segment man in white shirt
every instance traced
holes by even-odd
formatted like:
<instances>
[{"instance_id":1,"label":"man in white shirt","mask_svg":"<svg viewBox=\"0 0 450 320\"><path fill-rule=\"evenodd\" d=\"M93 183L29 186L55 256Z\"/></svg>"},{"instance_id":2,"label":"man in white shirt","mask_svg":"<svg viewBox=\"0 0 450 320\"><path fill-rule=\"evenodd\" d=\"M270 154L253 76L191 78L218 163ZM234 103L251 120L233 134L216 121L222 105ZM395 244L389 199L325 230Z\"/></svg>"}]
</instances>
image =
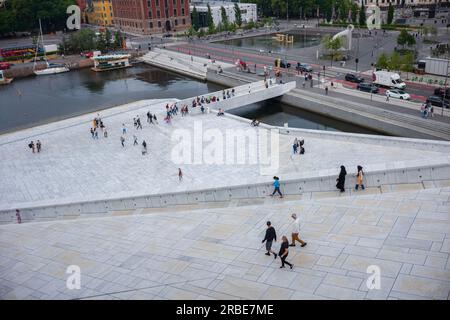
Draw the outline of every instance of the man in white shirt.
<instances>
[{"instance_id":1,"label":"man in white shirt","mask_svg":"<svg viewBox=\"0 0 450 320\"><path fill-rule=\"evenodd\" d=\"M300 220L294 212L291 216L293 219L294 220L292 224L291 223L292 235L292 242L289 246L293 247L295 246L295 242L296 240L300 242L301 243L301 247L303 247L307 245L308 244L299 238L300 226Z\"/></svg>"}]
</instances>

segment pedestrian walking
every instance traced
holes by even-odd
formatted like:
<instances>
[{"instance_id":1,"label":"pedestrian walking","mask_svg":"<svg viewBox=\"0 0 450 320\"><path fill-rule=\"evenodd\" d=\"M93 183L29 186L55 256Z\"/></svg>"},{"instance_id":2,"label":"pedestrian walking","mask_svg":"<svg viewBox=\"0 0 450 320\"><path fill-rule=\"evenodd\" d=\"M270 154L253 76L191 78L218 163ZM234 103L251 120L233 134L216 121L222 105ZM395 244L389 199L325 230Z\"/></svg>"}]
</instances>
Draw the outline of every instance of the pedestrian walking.
<instances>
[{"instance_id":1,"label":"pedestrian walking","mask_svg":"<svg viewBox=\"0 0 450 320\"><path fill-rule=\"evenodd\" d=\"M340 191L341 192L345 192L345 177L347 173L345 168L343 165L339 168L341 168L341 170L337 179L336 178L337 183L336 186Z\"/></svg>"},{"instance_id":2,"label":"pedestrian walking","mask_svg":"<svg viewBox=\"0 0 450 320\"><path fill-rule=\"evenodd\" d=\"M390 98L390 95L388 94L386 94L386 102L389 102Z\"/></svg>"},{"instance_id":3,"label":"pedestrian walking","mask_svg":"<svg viewBox=\"0 0 450 320\"><path fill-rule=\"evenodd\" d=\"M122 135L121 138L120 137L122 147L125 147L124 143L125 141L125 139Z\"/></svg>"},{"instance_id":4,"label":"pedestrian walking","mask_svg":"<svg viewBox=\"0 0 450 320\"><path fill-rule=\"evenodd\" d=\"M124 136L127 132L127 130L125 124L122 124L122 133Z\"/></svg>"},{"instance_id":5,"label":"pedestrian walking","mask_svg":"<svg viewBox=\"0 0 450 320\"><path fill-rule=\"evenodd\" d=\"M90 132L93 139L95 139L95 135L94 130L93 128L90 128Z\"/></svg>"},{"instance_id":6,"label":"pedestrian walking","mask_svg":"<svg viewBox=\"0 0 450 320\"><path fill-rule=\"evenodd\" d=\"M328 95L328 85L327 87L326 85L325 90L326 95Z\"/></svg>"},{"instance_id":7,"label":"pedestrian walking","mask_svg":"<svg viewBox=\"0 0 450 320\"><path fill-rule=\"evenodd\" d=\"M146 155L147 153L147 145L145 140L143 140L142 145L142 155Z\"/></svg>"},{"instance_id":8,"label":"pedestrian walking","mask_svg":"<svg viewBox=\"0 0 450 320\"><path fill-rule=\"evenodd\" d=\"M153 116L154 123L155 122L157 125L158 123L157 118L155 113Z\"/></svg>"},{"instance_id":9,"label":"pedestrian walking","mask_svg":"<svg viewBox=\"0 0 450 320\"><path fill-rule=\"evenodd\" d=\"M357 168L357 173L356 177L357 179L357 184L355 186L355 190L358 190L358 187L361 186L361 189L364 190L365 188L364 184L363 183L363 178L364 174L362 166L358 165Z\"/></svg>"},{"instance_id":10,"label":"pedestrian walking","mask_svg":"<svg viewBox=\"0 0 450 320\"><path fill-rule=\"evenodd\" d=\"M18 224L21 224L21 217L19 209L16 209L16 216Z\"/></svg>"},{"instance_id":11,"label":"pedestrian walking","mask_svg":"<svg viewBox=\"0 0 450 320\"><path fill-rule=\"evenodd\" d=\"M277 242L276 241L276 232L270 221L267 221L266 226L267 224L267 227L264 239L263 238L262 243L266 242L266 251L265 255L270 256L271 252L274 256L274 259L278 258L277 257L277 255L272 249L271 250L273 241Z\"/></svg>"},{"instance_id":12,"label":"pedestrian walking","mask_svg":"<svg viewBox=\"0 0 450 320\"><path fill-rule=\"evenodd\" d=\"M297 152L298 145L297 142L294 142L293 147L293 154L295 155Z\"/></svg>"},{"instance_id":13,"label":"pedestrian walking","mask_svg":"<svg viewBox=\"0 0 450 320\"><path fill-rule=\"evenodd\" d=\"M139 145L138 144L138 140L136 136L134 135L133 134L134 143L133 141L133 146Z\"/></svg>"},{"instance_id":14,"label":"pedestrian walking","mask_svg":"<svg viewBox=\"0 0 450 320\"><path fill-rule=\"evenodd\" d=\"M283 196L280 190L280 186L279 177L275 176L273 177L274 181L274 190L272 194L270 195L273 196L274 196L277 191L280 196L280 198L283 198Z\"/></svg>"},{"instance_id":15,"label":"pedestrian walking","mask_svg":"<svg viewBox=\"0 0 450 320\"><path fill-rule=\"evenodd\" d=\"M138 116L137 121L137 129L141 129L142 130L143 129L142 126L140 118Z\"/></svg>"},{"instance_id":16,"label":"pedestrian walking","mask_svg":"<svg viewBox=\"0 0 450 320\"><path fill-rule=\"evenodd\" d=\"M288 240L286 236L282 236L282 241L281 246L279 251L279 255L281 260L282 266L281 264L280 268L285 268L285 264L289 265L291 270L293 268L293 264L289 263L286 259L289 253L289 244Z\"/></svg>"},{"instance_id":17,"label":"pedestrian walking","mask_svg":"<svg viewBox=\"0 0 450 320\"><path fill-rule=\"evenodd\" d=\"M94 138L97 139L98 139L98 131L96 127L94 130Z\"/></svg>"},{"instance_id":18,"label":"pedestrian walking","mask_svg":"<svg viewBox=\"0 0 450 320\"><path fill-rule=\"evenodd\" d=\"M36 144L36 148L38 153L40 153L42 145L41 144L40 140L38 140Z\"/></svg>"},{"instance_id":19,"label":"pedestrian walking","mask_svg":"<svg viewBox=\"0 0 450 320\"><path fill-rule=\"evenodd\" d=\"M32 153L35 153L35 145L33 141L31 141L28 146L29 146L30 149L32 149Z\"/></svg>"},{"instance_id":20,"label":"pedestrian walking","mask_svg":"<svg viewBox=\"0 0 450 320\"><path fill-rule=\"evenodd\" d=\"M105 126L104 128L104 138L107 138L108 136L107 130Z\"/></svg>"},{"instance_id":21,"label":"pedestrian walking","mask_svg":"<svg viewBox=\"0 0 450 320\"><path fill-rule=\"evenodd\" d=\"M294 212L291 216L294 221L292 222L291 227L292 232L291 237L292 235L292 241L290 245L289 246L295 247L295 241L301 242L300 243L302 248L308 244L306 242L301 239L300 239L299 235L300 231L300 220Z\"/></svg>"},{"instance_id":22,"label":"pedestrian walking","mask_svg":"<svg viewBox=\"0 0 450 320\"><path fill-rule=\"evenodd\" d=\"M183 177L183 174L181 169L179 167L178 169L178 173L179 181L182 181Z\"/></svg>"}]
</instances>

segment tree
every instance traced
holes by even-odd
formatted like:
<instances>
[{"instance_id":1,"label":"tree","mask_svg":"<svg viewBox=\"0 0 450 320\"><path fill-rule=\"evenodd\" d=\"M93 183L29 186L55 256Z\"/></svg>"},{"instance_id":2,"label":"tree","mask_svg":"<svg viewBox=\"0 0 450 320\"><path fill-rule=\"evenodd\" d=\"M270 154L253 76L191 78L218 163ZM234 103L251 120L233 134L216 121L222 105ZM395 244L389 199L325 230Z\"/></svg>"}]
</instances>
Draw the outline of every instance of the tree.
<instances>
[{"instance_id":1,"label":"tree","mask_svg":"<svg viewBox=\"0 0 450 320\"><path fill-rule=\"evenodd\" d=\"M394 16L394 8L390 2L389 5L387 19L387 24L390 25L392 24Z\"/></svg>"},{"instance_id":2,"label":"tree","mask_svg":"<svg viewBox=\"0 0 450 320\"><path fill-rule=\"evenodd\" d=\"M377 65L376 63L377 68L384 69L389 69L389 60L390 60L389 56L385 53L383 52L378 58Z\"/></svg>"},{"instance_id":3,"label":"tree","mask_svg":"<svg viewBox=\"0 0 450 320\"><path fill-rule=\"evenodd\" d=\"M366 23L366 10L364 4L362 4L359 12L359 24L360 26L364 26Z\"/></svg>"},{"instance_id":4,"label":"tree","mask_svg":"<svg viewBox=\"0 0 450 320\"><path fill-rule=\"evenodd\" d=\"M406 43L408 47L414 46L416 43L415 37L413 35L409 34L408 33L407 41Z\"/></svg>"},{"instance_id":5,"label":"tree","mask_svg":"<svg viewBox=\"0 0 450 320\"><path fill-rule=\"evenodd\" d=\"M220 9L221 11L221 22L225 30L228 30L229 24L228 16L227 15L226 10L222 5Z\"/></svg>"},{"instance_id":6,"label":"tree","mask_svg":"<svg viewBox=\"0 0 450 320\"><path fill-rule=\"evenodd\" d=\"M192 25L195 31L198 31L200 27L199 13L198 12L195 6L194 7L192 13Z\"/></svg>"},{"instance_id":7,"label":"tree","mask_svg":"<svg viewBox=\"0 0 450 320\"><path fill-rule=\"evenodd\" d=\"M59 30L63 30L66 26L67 15L66 12L67 7L71 5L76 4L75 0L8 0L0 10L0 34L4 34L17 31L30 31L38 30L39 26L39 19L42 19L42 27L44 32Z\"/></svg>"},{"instance_id":8,"label":"tree","mask_svg":"<svg viewBox=\"0 0 450 320\"><path fill-rule=\"evenodd\" d=\"M416 44L416 41L413 35L409 34L406 30L403 29L400 33L397 39L397 44L403 46L404 48L406 44L408 46L410 47Z\"/></svg>"},{"instance_id":9,"label":"tree","mask_svg":"<svg viewBox=\"0 0 450 320\"><path fill-rule=\"evenodd\" d=\"M108 29L107 28L104 34L105 40L105 45L107 50L111 49L113 46L113 44L111 40L112 40L112 35L110 30Z\"/></svg>"},{"instance_id":10,"label":"tree","mask_svg":"<svg viewBox=\"0 0 450 320\"><path fill-rule=\"evenodd\" d=\"M116 31L114 37L114 47L115 49L120 48L124 47L123 46L123 42L122 37L120 33L120 31Z\"/></svg>"},{"instance_id":11,"label":"tree","mask_svg":"<svg viewBox=\"0 0 450 320\"><path fill-rule=\"evenodd\" d=\"M407 44L408 38L408 33L404 28L400 33L398 37L397 38L397 44L403 46L403 47Z\"/></svg>"},{"instance_id":12,"label":"tree","mask_svg":"<svg viewBox=\"0 0 450 320\"><path fill-rule=\"evenodd\" d=\"M236 2L234 5L235 17L235 22L239 28L242 24L242 14L239 6Z\"/></svg>"},{"instance_id":13,"label":"tree","mask_svg":"<svg viewBox=\"0 0 450 320\"><path fill-rule=\"evenodd\" d=\"M215 33L216 29L214 23L211 10L210 4L208 2L207 7L208 11L207 9L206 21L208 28L208 33L211 34Z\"/></svg>"},{"instance_id":14,"label":"tree","mask_svg":"<svg viewBox=\"0 0 450 320\"><path fill-rule=\"evenodd\" d=\"M412 52L408 52L405 56L403 56L401 68L402 71L407 72L407 78L408 80L409 73L414 71L414 64L415 60L414 55Z\"/></svg>"},{"instance_id":15,"label":"tree","mask_svg":"<svg viewBox=\"0 0 450 320\"><path fill-rule=\"evenodd\" d=\"M324 47L330 52L331 58L331 66L334 59L338 50L343 46L343 41L342 37L337 37L333 39L333 37L329 35L327 35L323 38L322 42Z\"/></svg>"},{"instance_id":16,"label":"tree","mask_svg":"<svg viewBox=\"0 0 450 320\"><path fill-rule=\"evenodd\" d=\"M357 4L353 2L352 1L351 8L351 18L353 23L356 23L358 18L359 8Z\"/></svg>"},{"instance_id":17,"label":"tree","mask_svg":"<svg viewBox=\"0 0 450 320\"><path fill-rule=\"evenodd\" d=\"M390 57L389 62L389 69L392 70L399 70L401 66L401 57L399 53L394 51Z\"/></svg>"}]
</instances>

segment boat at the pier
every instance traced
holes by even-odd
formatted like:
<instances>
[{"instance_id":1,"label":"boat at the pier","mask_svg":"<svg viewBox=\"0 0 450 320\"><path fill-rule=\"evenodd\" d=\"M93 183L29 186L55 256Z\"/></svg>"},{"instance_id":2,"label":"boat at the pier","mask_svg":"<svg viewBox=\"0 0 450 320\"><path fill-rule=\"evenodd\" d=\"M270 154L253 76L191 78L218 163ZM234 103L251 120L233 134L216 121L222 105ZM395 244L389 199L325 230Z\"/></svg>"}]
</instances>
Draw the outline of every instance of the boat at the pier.
<instances>
[{"instance_id":1,"label":"boat at the pier","mask_svg":"<svg viewBox=\"0 0 450 320\"><path fill-rule=\"evenodd\" d=\"M99 72L118 69L131 67L132 66L129 61L131 55L127 54L113 54L109 55L98 55L91 58L94 60L94 67L91 69L94 71Z\"/></svg>"},{"instance_id":2,"label":"boat at the pier","mask_svg":"<svg viewBox=\"0 0 450 320\"><path fill-rule=\"evenodd\" d=\"M47 61L45 49L44 52L44 56L43 58L46 63L46 69L36 70L37 55L39 50L36 50L36 52L34 62L33 71L35 75L45 75L56 74L60 73L69 72L70 70L69 68L62 64L49 63L48 61ZM42 45L44 45L42 29L41 22L41 20L39 20L40 30L39 38L37 42L37 46L39 47L40 39L42 43Z\"/></svg>"}]
</instances>

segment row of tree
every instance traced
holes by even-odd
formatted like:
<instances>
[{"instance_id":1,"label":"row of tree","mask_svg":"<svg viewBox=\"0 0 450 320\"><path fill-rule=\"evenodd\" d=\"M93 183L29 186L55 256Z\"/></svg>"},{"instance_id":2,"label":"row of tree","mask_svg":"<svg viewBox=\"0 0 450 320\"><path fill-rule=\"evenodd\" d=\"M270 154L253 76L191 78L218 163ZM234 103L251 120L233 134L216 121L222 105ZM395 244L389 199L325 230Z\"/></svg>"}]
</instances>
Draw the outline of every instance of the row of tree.
<instances>
[{"instance_id":1,"label":"row of tree","mask_svg":"<svg viewBox=\"0 0 450 320\"><path fill-rule=\"evenodd\" d=\"M321 17L325 17L329 20L336 20L349 21L349 12L353 21L356 20L359 9L358 5L353 0L247 0L248 3L256 3L262 15L283 18L287 16L294 18L305 17L310 18L317 17L317 12Z\"/></svg>"},{"instance_id":2,"label":"row of tree","mask_svg":"<svg viewBox=\"0 0 450 320\"><path fill-rule=\"evenodd\" d=\"M122 48L123 40L122 35L118 31L113 34L107 29L105 32L100 33L100 35L96 35L95 31L91 29L81 29L81 30L71 34L68 38L65 37L63 38L59 48L60 52L67 54L77 54L88 51L99 50L103 52Z\"/></svg>"},{"instance_id":3,"label":"row of tree","mask_svg":"<svg viewBox=\"0 0 450 320\"><path fill-rule=\"evenodd\" d=\"M377 68L397 71L403 71L408 73L414 71L415 57L413 52L409 52L404 55L400 55L398 52L394 52L389 55L383 52L379 57L376 65Z\"/></svg>"},{"instance_id":4,"label":"row of tree","mask_svg":"<svg viewBox=\"0 0 450 320\"><path fill-rule=\"evenodd\" d=\"M365 25L366 21L365 11L366 9L364 5L360 8L356 2L351 0L247 0L242 2L256 3L261 15L268 17L275 17L282 18L286 17L295 18L324 18L328 21L339 22L347 22L358 23L361 25ZM389 4L387 23L392 24L394 17L394 10L393 5Z\"/></svg>"},{"instance_id":5,"label":"row of tree","mask_svg":"<svg viewBox=\"0 0 450 320\"><path fill-rule=\"evenodd\" d=\"M66 26L67 16L66 11L68 6L76 4L75 0L9 0L4 3L4 7L0 9L0 35L13 32L30 31L36 31L39 27L39 19L41 19L44 32L48 32L58 30L63 30Z\"/></svg>"}]
</instances>

